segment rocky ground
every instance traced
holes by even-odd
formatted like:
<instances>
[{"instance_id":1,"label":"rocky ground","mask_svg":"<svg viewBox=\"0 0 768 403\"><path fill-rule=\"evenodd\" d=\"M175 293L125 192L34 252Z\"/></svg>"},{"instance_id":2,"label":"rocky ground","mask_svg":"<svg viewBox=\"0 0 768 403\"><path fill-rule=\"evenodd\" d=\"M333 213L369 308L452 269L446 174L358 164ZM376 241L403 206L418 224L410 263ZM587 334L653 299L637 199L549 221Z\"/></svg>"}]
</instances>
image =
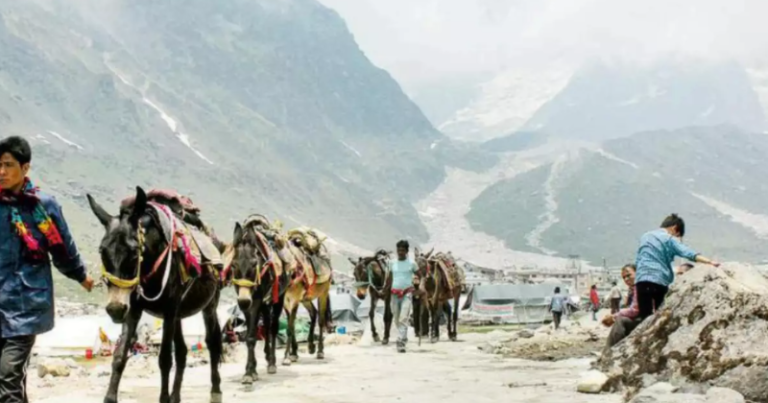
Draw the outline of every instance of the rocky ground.
<instances>
[{"instance_id":1,"label":"rocky ground","mask_svg":"<svg viewBox=\"0 0 768 403\"><path fill-rule=\"evenodd\" d=\"M304 354L299 362L289 367L279 367L277 375L268 375L260 362L260 379L250 391L240 384L244 363L244 348L238 347L229 358L229 362L222 367L224 402L251 402L258 398L277 403L325 402L336 403L368 401L375 402L489 402L508 401L513 395L516 402L527 403L569 402L574 403L619 403L622 397L617 394L591 395L577 393L576 387L582 373L588 370L595 357L592 353L575 355L585 358L569 358L565 348L557 357L566 359L550 362L514 358L515 354L540 359L541 346L556 346L563 338L568 344L589 336L577 330L548 334L542 328L527 339L528 331L501 332L497 331L485 334L468 333L460 335L460 342L444 341L433 345L425 341L418 347L415 337L410 341L408 354L397 354L393 345L383 346L372 344L367 334L360 339L349 336L332 335L326 350L326 360L319 361ZM32 401L40 403L102 403L109 373L108 362L89 363L86 368L75 362L42 360L31 370L30 387ZM120 402L153 402L158 398L159 378L154 357L135 357L130 363L121 386ZM209 372L203 356L193 359L184 377L183 402L198 403L208 402ZM68 377L39 376L40 367L56 367L50 364L71 366ZM491 350L487 346L497 346L499 351Z\"/></svg>"},{"instance_id":2,"label":"rocky ground","mask_svg":"<svg viewBox=\"0 0 768 403\"><path fill-rule=\"evenodd\" d=\"M752 267L728 265L721 269L699 268L685 274L672 289L665 308L640 326L631 337L610 350L603 350L608 331L588 316L566 319L556 332L550 324L535 329L497 330L486 333L463 332L459 342L423 343L420 347L412 335L407 354L397 354L393 345L383 347L373 342L368 328L362 336L332 335L328 338L325 361L318 361L302 352L300 361L289 367L280 367L276 375L265 374L260 344L257 349L261 379L249 390L240 384L246 354L242 345L232 349L221 369L225 402L244 403L258 399L278 403L400 402L473 402L568 403L726 403L767 402L768 359L764 347L768 306L768 280ZM40 403L102 403L110 372L109 361L52 360L37 358L30 370L29 388L32 401ZM131 359L121 385L120 401L142 403L158 400L159 380L155 357L139 356ZM205 353L190 357L184 381L183 402L198 403L209 402L209 371Z\"/></svg>"}]
</instances>

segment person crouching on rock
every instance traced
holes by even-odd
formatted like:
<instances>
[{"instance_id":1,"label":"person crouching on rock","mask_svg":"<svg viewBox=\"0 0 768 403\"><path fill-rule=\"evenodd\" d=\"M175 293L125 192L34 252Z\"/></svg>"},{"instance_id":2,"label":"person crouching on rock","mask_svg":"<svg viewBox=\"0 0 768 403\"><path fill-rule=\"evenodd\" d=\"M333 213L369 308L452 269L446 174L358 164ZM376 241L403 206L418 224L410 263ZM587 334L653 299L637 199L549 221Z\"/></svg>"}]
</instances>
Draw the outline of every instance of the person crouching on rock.
<instances>
[{"instance_id":1,"label":"person crouching on rock","mask_svg":"<svg viewBox=\"0 0 768 403\"><path fill-rule=\"evenodd\" d=\"M647 233L642 236L636 259L636 295L640 318L645 319L659 309L663 303L669 288L674 279L674 272L672 264L676 256L685 259L718 267L720 264L699 254L687 246L683 244L682 240L685 235L685 224L683 219L676 214L672 214L664 219L659 229Z\"/></svg>"},{"instance_id":2,"label":"person crouching on rock","mask_svg":"<svg viewBox=\"0 0 768 403\"><path fill-rule=\"evenodd\" d=\"M417 268L414 262L408 258L409 248L409 243L405 240L401 240L396 244L398 260L390 262L390 270L392 277L391 306L391 310L393 317L393 321L398 330L397 351L401 353L405 353L407 340L409 320L412 303L411 299L414 288L414 283L418 281L416 277Z\"/></svg>"},{"instance_id":3,"label":"person crouching on rock","mask_svg":"<svg viewBox=\"0 0 768 403\"><path fill-rule=\"evenodd\" d=\"M637 299L632 296L636 295L635 284L636 268L634 264L627 264L622 268L621 275L630 292L628 300L629 302L629 307L614 314L607 315L602 319L602 324L607 327L612 327L607 340L607 348L612 347L628 336L641 322L639 318L639 312Z\"/></svg>"},{"instance_id":4,"label":"person crouching on rock","mask_svg":"<svg viewBox=\"0 0 768 403\"><path fill-rule=\"evenodd\" d=\"M560 287L556 287L548 310L552 313L555 330L558 330L564 310L566 309L567 300L560 292Z\"/></svg>"}]
</instances>

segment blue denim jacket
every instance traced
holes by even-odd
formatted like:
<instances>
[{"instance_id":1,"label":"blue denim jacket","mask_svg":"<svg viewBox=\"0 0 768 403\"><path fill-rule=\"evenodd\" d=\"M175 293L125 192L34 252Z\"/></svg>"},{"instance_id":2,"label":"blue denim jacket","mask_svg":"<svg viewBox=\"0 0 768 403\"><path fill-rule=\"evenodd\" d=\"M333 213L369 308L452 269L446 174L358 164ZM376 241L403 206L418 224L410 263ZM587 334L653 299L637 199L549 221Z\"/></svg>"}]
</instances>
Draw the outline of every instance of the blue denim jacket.
<instances>
[{"instance_id":1,"label":"blue denim jacket","mask_svg":"<svg viewBox=\"0 0 768 403\"><path fill-rule=\"evenodd\" d=\"M641 239L639 248L636 259L636 283L643 282L649 282L668 287L674 280L674 271L671 265L676 257L681 257L694 262L697 255L695 251L685 245L676 238L671 236L664 228L645 233Z\"/></svg>"},{"instance_id":2,"label":"blue denim jacket","mask_svg":"<svg viewBox=\"0 0 768 403\"><path fill-rule=\"evenodd\" d=\"M11 223L11 208L6 204L0 203L0 337L5 338L28 335L37 335L51 330L54 325L53 284L51 266L51 257L41 262L30 262L22 257L22 243ZM37 194L47 213L57 226L67 251L66 256L52 256L53 263L63 275L78 282L85 281L87 274L86 268L79 254L63 216L61 207L53 197L42 193ZM41 245L47 247L47 241L43 234L38 230L30 208L21 207L20 211L23 220Z\"/></svg>"}]
</instances>

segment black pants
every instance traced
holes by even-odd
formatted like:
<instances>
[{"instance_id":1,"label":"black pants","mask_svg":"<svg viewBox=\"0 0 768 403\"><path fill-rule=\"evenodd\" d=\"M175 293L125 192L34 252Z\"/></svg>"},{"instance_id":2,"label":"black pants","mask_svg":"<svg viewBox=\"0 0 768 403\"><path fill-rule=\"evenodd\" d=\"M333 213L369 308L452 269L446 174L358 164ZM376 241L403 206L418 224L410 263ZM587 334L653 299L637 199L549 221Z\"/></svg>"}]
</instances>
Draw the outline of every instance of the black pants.
<instances>
[{"instance_id":1,"label":"black pants","mask_svg":"<svg viewBox=\"0 0 768 403\"><path fill-rule=\"evenodd\" d=\"M559 327L561 322L562 315L562 312L560 312L552 311L553 318L555 329L556 331Z\"/></svg>"},{"instance_id":2,"label":"black pants","mask_svg":"<svg viewBox=\"0 0 768 403\"><path fill-rule=\"evenodd\" d=\"M636 282L637 295L636 295L639 311L639 318L644 319L655 313L663 304L668 291L668 287L649 282Z\"/></svg>"},{"instance_id":3,"label":"black pants","mask_svg":"<svg viewBox=\"0 0 768 403\"><path fill-rule=\"evenodd\" d=\"M607 347L612 347L628 336L642 321L639 319L632 319L624 317L619 316L616 320L611 329L609 336L607 340Z\"/></svg>"},{"instance_id":4,"label":"black pants","mask_svg":"<svg viewBox=\"0 0 768 403\"><path fill-rule=\"evenodd\" d=\"M27 367L29 363L29 359L35 342L35 336L31 335L4 339L0 338L0 402L5 403L28 403L26 387L27 375Z\"/></svg>"}]
</instances>

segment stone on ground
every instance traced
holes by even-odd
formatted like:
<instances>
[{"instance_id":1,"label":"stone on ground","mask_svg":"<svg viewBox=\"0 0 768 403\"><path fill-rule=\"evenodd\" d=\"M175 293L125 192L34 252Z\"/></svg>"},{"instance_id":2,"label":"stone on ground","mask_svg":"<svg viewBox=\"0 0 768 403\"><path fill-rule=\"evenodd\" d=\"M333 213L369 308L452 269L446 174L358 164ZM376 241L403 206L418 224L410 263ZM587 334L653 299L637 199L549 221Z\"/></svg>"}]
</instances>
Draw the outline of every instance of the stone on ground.
<instances>
[{"instance_id":1,"label":"stone on ground","mask_svg":"<svg viewBox=\"0 0 768 403\"><path fill-rule=\"evenodd\" d=\"M39 378L45 378L48 374L52 377L68 377L71 373L71 369L65 361L57 359L52 359L39 363L37 368Z\"/></svg>"},{"instance_id":2,"label":"stone on ground","mask_svg":"<svg viewBox=\"0 0 768 403\"><path fill-rule=\"evenodd\" d=\"M765 341L768 336L768 280L751 266L728 264L719 269L700 266L680 277L672 287L663 308L643 323L625 340L603 354L597 366L604 372L612 374L609 384L614 389L626 388L630 398L638 393L642 385L644 375L651 374L660 381L667 381L679 384L703 384L732 389L742 394L746 399L757 402L768 402L768 352L765 348Z\"/></svg>"},{"instance_id":3,"label":"stone on ground","mask_svg":"<svg viewBox=\"0 0 768 403\"><path fill-rule=\"evenodd\" d=\"M600 371L593 370L584 374L580 380L577 387L577 391L582 393L586 393L597 394L601 392L604 386L608 380L608 377Z\"/></svg>"},{"instance_id":4,"label":"stone on ground","mask_svg":"<svg viewBox=\"0 0 768 403\"><path fill-rule=\"evenodd\" d=\"M731 389L715 387L709 389L706 395L707 403L744 403L745 399L743 395L736 391Z\"/></svg>"}]
</instances>

